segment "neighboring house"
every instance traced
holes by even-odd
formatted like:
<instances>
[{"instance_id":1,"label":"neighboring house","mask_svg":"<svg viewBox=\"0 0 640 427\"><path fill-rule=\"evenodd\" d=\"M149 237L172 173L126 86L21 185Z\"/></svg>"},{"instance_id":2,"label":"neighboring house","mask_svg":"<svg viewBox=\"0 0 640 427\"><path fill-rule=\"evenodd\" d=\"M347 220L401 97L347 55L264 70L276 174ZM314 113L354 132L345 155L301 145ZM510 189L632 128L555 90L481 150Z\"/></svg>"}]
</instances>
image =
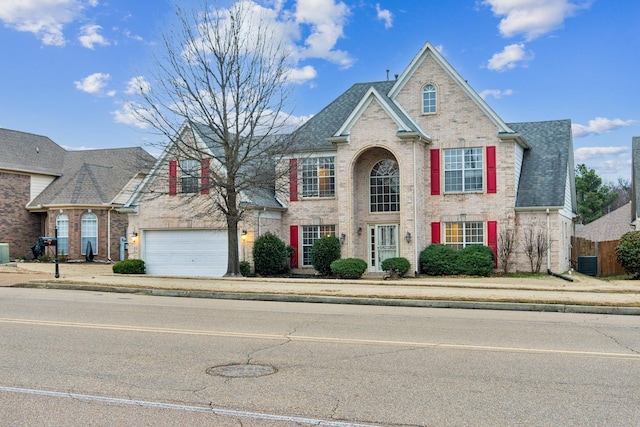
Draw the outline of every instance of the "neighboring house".
<instances>
[{"instance_id":1,"label":"neighboring house","mask_svg":"<svg viewBox=\"0 0 640 427\"><path fill-rule=\"evenodd\" d=\"M640 137L632 137L632 184L631 217L632 225L634 226L634 230L640 231L640 223L639 219L640 215Z\"/></svg>"},{"instance_id":2,"label":"neighboring house","mask_svg":"<svg viewBox=\"0 0 640 427\"><path fill-rule=\"evenodd\" d=\"M530 230L550 241L549 269L560 272L568 270L576 206L572 137L570 120L506 124L428 42L396 80L355 84L296 131L297 148L280 167L289 169L288 182L277 182L278 195L263 197L260 203L252 203L241 229L247 232L241 248L241 259L250 260L251 244L263 232L271 230L296 249L292 261L293 271L313 273L310 253L314 241L325 235L336 235L342 243L342 256L366 259L371 273L381 272L381 260L396 256L406 257L417 273L419 254L429 244L442 243L458 248L481 243L497 251L502 230L516 229L519 246L512 265L519 270L529 270L529 261L524 252L524 236ZM211 262L226 262L225 227L223 219L191 214L207 195L160 196L147 200L141 193L125 207L131 209L130 224L142 237L129 255L153 262L152 273L220 275L225 269L203 271ZM152 192L152 182L166 189L175 175L176 151L168 148L155 166L146 188ZM160 259L170 264L176 245L184 249L187 263L159 266ZM186 241L198 242L198 246L189 248Z\"/></svg>"},{"instance_id":3,"label":"neighboring house","mask_svg":"<svg viewBox=\"0 0 640 427\"><path fill-rule=\"evenodd\" d=\"M67 151L46 137L0 128L0 192L3 196L0 205L3 218L0 222L0 242L9 243L11 258L34 258L30 247L42 236L53 236L57 226L59 254L64 254L70 259L83 259L86 254L87 243L91 241L91 249L96 260L119 260L125 257L120 237L126 241L127 215L115 211L126 202L156 159L141 148L129 148L79 151Z\"/></svg>"},{"instance_id":4,"label":"neighboring house","mask_svg":"<svg viewBox=\"0 0 640 427\"><path fill-rule=\"evenodd\" d=\"M630 231L635 231L631 221L631 213L632 203L627 203L619 208L585 225L576 225L575 236L579 238L584 238L591 241L596 242L617 241L624 234Z\"/></svg>"}]
</instances>

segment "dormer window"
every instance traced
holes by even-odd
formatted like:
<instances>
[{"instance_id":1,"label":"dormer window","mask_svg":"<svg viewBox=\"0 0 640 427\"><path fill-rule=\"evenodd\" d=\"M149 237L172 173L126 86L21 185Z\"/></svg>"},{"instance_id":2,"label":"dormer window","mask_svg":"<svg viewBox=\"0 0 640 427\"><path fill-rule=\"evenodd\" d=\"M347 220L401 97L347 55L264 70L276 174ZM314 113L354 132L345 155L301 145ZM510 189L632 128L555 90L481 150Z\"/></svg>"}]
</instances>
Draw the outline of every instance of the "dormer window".
<instances>
[{"instance_id":1,"label":"dormer window","mask_svg":"<svg viewBox=\"0 0 640 427\"><path fill-rule=\"evenodd\" d=\"M422 114L435 114L436 112L437 91L435 86L431 84L427 84L423 89L422 94Z\"/></svg>"}]
</instances>

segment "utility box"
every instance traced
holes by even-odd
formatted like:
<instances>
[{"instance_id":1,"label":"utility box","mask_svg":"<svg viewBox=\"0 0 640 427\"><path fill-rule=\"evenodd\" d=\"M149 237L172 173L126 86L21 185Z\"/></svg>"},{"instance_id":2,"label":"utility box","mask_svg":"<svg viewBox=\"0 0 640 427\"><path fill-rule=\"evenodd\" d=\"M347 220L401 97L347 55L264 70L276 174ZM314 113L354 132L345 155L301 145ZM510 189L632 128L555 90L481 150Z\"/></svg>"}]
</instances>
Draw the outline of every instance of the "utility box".
<instances>
[{"instance_id":1,"label":"utility box","mask_svg":"<svg viewBox=\"0 0 640 427\"><path fill-rule=\"evenodd\" d=\"M597 256L578 256L578 272L588 275L593 276L597 276L598 271L598 267Z\"/></svg>"},{"instance_id":2,"label":"utility box","mask_svg":"<svg viewBox=\"0 0 640 427\"><path fill-rule=\"evenodd\" d=\"M0 264L5 264L10 262L9 245L8 243L0 243Z\"/></svg>"}]
</instances>

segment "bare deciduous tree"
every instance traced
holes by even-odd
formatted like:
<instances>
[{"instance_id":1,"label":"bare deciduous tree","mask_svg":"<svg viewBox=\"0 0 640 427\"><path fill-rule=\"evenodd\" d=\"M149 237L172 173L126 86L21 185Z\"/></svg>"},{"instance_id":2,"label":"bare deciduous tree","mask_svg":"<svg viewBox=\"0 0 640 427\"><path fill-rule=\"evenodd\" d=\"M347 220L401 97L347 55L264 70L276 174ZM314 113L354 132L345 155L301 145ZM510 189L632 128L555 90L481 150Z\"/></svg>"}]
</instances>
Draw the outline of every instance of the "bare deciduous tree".
<instances>
[{"instance_id":1,"label":"bare deciduous tree","mask_svg":"<svg viewBox=\"0 0 640 427\"><path fill-rule=\"evenodd\" d=\"M498 257L501 265L505 274L509 272L509 270L512 257L516 250L518 242L517 241L516 232L515 228L503 228L500 232L498 236Z\"/></svg>"},{"instance_id":2,"label":"bare deciduous tree","mask_svg":"<svg viewBox=\"0 0 640 427\"><path fill-rule=\"evenodd\" d=\"M274 194L277 179L275 165L292 144L286 128L286 119L290 116L284 111L289 93L287 78L289 71L288 50L278 32L274 30L266 16L248 2L238 1L228 9L210 7L207 1L203 0L199 10L186 10L175 5L176 25L163 33L160 53L154 56L154 67L150 80L138 78L136 91L139 98L132 111L137 118L159 133L163 141L181 159L194 160L189 168L180 171L183 176L191 176L207 186L207 191L195 191L201 199L193 204L200 206L205 215L220 214L225 218L228 234L228 263L226 276L239 276L238 224L244 214L241 194L266 192ZM202 193L208 194L208 202L202 203Z\"/></svg>"},{"instance_id":3,"label":"bare deciduous tree","mask_svg":"<svg viewBox=\"0 0 640 427\"><path fill-rule=\"evenodd\" d=\"M529 259L532 273L537 274L540 272L541 266L549 248L549 244L545 233L543 229L534 225L524 228L524 251Z\"/></svg>"}]
</instances>

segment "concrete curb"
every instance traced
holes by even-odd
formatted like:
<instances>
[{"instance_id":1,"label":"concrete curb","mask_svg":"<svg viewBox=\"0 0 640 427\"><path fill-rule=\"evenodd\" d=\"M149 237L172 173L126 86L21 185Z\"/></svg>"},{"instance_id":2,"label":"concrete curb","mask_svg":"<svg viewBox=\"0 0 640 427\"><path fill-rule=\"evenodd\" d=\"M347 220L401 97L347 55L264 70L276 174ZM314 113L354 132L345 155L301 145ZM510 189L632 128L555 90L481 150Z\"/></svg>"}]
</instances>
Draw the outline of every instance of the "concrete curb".
<instances>
[{"instance_id":1,"label":"concrete curb","mask_svg":"<svg viewBox=\"0 0 640 427\"><path fill-rule=\"evenodd\" d=\"M314 295L268 293L244 293L212 291L123 287L115 286L91 285L81 285L66 283L33 282L13 285L13 287L28 288L39 288L135 294L158 296L239 300L336 304L437 308L519 311L622 315L640 315L640 307L634 307L556 303L537 303L521 302L465 301L430 299L411 299L359 297L345 297Z\"/></svg>"}]
</instances>

